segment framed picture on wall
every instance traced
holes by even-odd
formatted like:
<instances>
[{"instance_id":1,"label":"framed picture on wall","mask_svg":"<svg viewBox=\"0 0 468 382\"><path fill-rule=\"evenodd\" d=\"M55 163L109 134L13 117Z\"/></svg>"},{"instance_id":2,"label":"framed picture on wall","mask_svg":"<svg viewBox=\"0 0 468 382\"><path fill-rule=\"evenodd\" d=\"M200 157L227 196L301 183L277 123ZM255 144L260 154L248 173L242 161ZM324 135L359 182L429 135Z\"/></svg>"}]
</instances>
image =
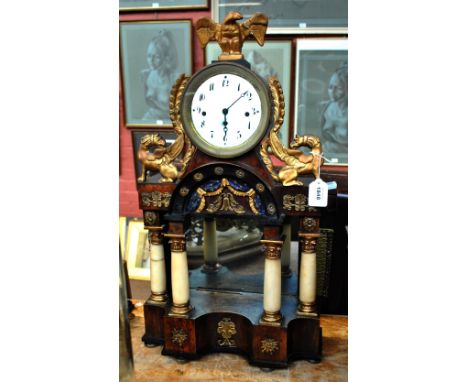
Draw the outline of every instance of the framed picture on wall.
<instances>
[{"instance_id":1,"label":"framed picture on wall","mask_svg":"<svg viewBox=\"0 0 468 382\"><path fill-rule=\"evenodd\" d=\"M149 280L150 276L150 247L148 237L148 231L144 227L144 221L140 218L135 218L128 221L125 257L127 264L129 278L132 279Z\"/></svg>"},{"instance_id":2,"label":"framed picture on wall","mask_svg":"<svg viewBox=\"0 0 468 382\"><path fill-rule=\"evenodd\" d=\"M244 17L244 22L258 11L267 15L269 19L267 34L283 34L327 33L340 34L347 33L348 21L348 0L247 0L243 1L235 0L212 0L212 11L213 19L221 23L230 11L239 11Z\"/></svg>"},{"instance_id":3,"label":"framed picture on wall","mask_svg":"<svg viewBox=\"0 0 468 382\"><path fill-rule=\"evenodd\" d=\"M265 41L263 48L253 41L248 41L244 42L242 50L245 58L251 65L251 69L267 81L270 76L276 76L282 85L285 101L285 115L283 125L280 130L280 134L283 144L289 145L289 141L290 101L291 63L291 57L292 45L291 41ZM218 57L221 53L221 49L217 42L209 42L205 49L205 63L210 64L218 59Z\"/></svg>"},{"instance_id":4,"label":"framed picture on wall","mask_svg":"<svg viewBox=\"0 0 468 382\"><path fill-rule=\"evenodd\" d=\"M348 43L346 39L297 39L296 54L295 125L295 134L304 135L315 135L320 137L322 144L324 156L329 160L327 164L348 164Z\"/></svg>"},{"instance_id":5,"label":"framed picture on wall","mask_svg":"<svg viewBox=\"0 0 468 382\"><path fill-rule=\"evenodd\" d=\"M180 20L176 21L134 22L120 22L120 49L125 121L127 127L144 127L149 126L172 127L169 115L169 99L171 88L178 77L184 73L188 75L192 75L192 35L191 20Z\"/></svg>"},{"instance_id":6,"label":"framed picture on wall","mask_svg":"<svg viewBox=\"0 0 468 382\"><path fill-rule=\"evenodd\" d=\"M208 0L141 0L119 0L119 11L139 11L150 10L154 11L165 10L171 10L173 11L189 9L208 9L209 7Z\"/></svg>"}]
</instances>

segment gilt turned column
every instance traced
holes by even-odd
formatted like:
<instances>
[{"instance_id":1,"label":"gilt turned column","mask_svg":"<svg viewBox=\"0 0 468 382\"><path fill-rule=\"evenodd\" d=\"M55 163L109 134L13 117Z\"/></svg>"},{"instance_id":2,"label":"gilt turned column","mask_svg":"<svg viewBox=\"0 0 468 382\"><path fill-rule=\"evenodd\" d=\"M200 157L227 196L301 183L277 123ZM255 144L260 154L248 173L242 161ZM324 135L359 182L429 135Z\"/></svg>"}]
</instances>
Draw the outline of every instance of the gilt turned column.
<instances>
[{"instance_id":1,"label":"gilt turned column","mask_svg":"<svg viewBox=\"0 0 468 382\"><path fill-rule=\"evenodd\" d=\"M317 316L316 301L317 278L316 253L316 248L317 240L320 235L319 233L299 233L299 237L301 242L301 255L299 277L299 303L297 311L298 316L299 315Z\"/></svg>"},{"instance_id":2,"label":"gilt turned column","mask_svg":"<svg viewBox=\"0 0 468 382\"><path fill-rule=\"evenodd\" d=\"M169 315L183 316L187 316L192 309L189 303L190 294L189 287L189 278L185 236L182 234L165 234L165 237L169 238L169 242L171 251L171 275L172 297L172 304Z\"/></svg>"},{"instance_id":3,"label":"gilt turned column","mask_svg":"<svg viewBox=\"0 0 468 382\"><path fill-rule=\"evenodd\" d=\"M283 241L275 240L263 240L259 241L265 246L265 260L264 281L263 304L264 311L260 320L260 324L280 325L282 320L281 307L281 253Z\"/></svg>"},{"instance_id":4,"label":"gilt turned column","mask_svg":"<svg viewBox=\"0 0 468 382\"><path fill-rule=\"evenodd\" d=\"M150 274L151 300L157 303L165 303L167 298L166 291L166 274L163 243L162 227L151 227L149 230L150 252Z\"/></svg>"}]
</instances>

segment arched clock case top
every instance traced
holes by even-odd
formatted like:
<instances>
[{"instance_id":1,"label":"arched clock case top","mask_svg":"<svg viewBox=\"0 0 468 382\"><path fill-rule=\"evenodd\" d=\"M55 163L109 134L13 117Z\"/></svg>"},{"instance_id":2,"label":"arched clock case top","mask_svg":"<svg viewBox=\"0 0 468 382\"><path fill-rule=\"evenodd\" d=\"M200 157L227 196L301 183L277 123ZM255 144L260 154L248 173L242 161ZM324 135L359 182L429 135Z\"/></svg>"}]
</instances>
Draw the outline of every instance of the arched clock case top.
<instances>
[{"instance_id":1,"label":"arched clock case top","mask_svg":"<svg viewBox=\"0 0 468 382\"><path fill-rule=\"evenodd\" d=\"M217 62L206 67L192 77L187 84L181 101L180 114L182 123L186 132L193 144L206 154L219 158L235 158L251 150L256 147L267 131L270 125L271 115L271 96L267 85L261 77L243 65L233 62ZM206 85L207 81L220 75L233 75L241 82L255 91L258 96L261 107L259 121L253 126L249 126L249 131L245 130L249 135L249 139L237 145L232 145L232 140L227 147L211 142L204 138L200 132L204 128L219 133L223 128L223 114L235 102L243 98L239 103L248 99L243 96L242 88L234 84L229 85L234 88L233 99L222 99L226 103L224 107L214 106L212 101L206 103L207 113L216 113L219 118L219 123L214 123L210 126L201 126L195 123L192 113L193 107L199 98L194 100L195 95L200 87ZM229 127L233 131L237 132L244 127L240 122L238 109ZM210 96L219 99L216 92L223 84L217 83L209 87ZM238 98L234 95L240 94ZM199 97L204 97L201 93Z\"/></svg>"},{"instance_id":2,"label":"arched clock case top","mask_svg":"<svg viewBox=\"0 0 468 382\"><path fill-rule=\"evenodd\" d=\"M242 167L231 164L214 163L199 167L185 176L174 190L169 208L170 214L166 215L168 219L180 217L185 219L189 215L195 214L204 215L230 215L245 218L254 217L259 221L270 224L281 224L284 218L281 213L281 208L267 184L253 173ZM209 209L210 203L215 205L218 199L221 203L226 201L229 208L219 209L215 211ZM241 207L241 211L233 207L233 203ZM223 195L227 196L222 200ZM228 194L231 199L227 198Z\"/></svg>"}]
</instances>

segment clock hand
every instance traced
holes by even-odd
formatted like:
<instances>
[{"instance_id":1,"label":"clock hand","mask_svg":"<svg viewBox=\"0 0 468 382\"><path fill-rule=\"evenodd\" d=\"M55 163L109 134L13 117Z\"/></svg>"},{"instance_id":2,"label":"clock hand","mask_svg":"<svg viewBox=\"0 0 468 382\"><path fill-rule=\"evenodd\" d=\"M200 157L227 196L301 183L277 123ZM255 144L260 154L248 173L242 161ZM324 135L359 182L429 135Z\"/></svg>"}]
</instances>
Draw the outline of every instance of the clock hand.
<instances>
[{"instance_id":1,"label":"clock hand","mask_svg":"<svg viewBox=\"0 0 468 382\"><path fill-rule=\"evenodd\" d=\"M227 115L230 108L243 97L247 95L248 91L249 90L247 90L238 97L229 107L222 109L222 112L224 116L224 121L222 122L224 126L223 128L224 134L223 141L226 141L227 131L228 131L227 124L228 124L227 119Z\"/></svg>"},{"instance_id":2,"label":"clock hand","mask_svg":"<svg viewBox=\"0 0 468 382\"><path fill-rule=\"evenodd\" d=\"M227 110L226 108L222 110L224 117L224 121L222 122L224 126L223 128L224 134L223 141L226 141L227 132L228 130L227 126L228 122L227 123L227 118L228 108Z\"/></svg>"},{"instance_id":3,"label":"clock hand","mask_svg":"<svg viewBox=\"0 0 468 382\"><path fill-rule=\"evenodd\" d=\"M248 91L248 90L246 91L239 96L228 108L224 109L223 110L223 114L225 109L227 115L227 111L237 102L243 97L247 95Z\"/></svg>"}]
</instances>

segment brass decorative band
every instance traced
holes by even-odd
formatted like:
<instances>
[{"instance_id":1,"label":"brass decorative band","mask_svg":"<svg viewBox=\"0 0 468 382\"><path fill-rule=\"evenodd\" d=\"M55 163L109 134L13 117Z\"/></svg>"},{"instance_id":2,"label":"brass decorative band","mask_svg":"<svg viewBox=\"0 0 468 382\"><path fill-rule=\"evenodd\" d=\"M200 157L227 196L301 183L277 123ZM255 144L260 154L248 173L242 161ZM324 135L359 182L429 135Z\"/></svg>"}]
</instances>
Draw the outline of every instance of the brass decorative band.
<instances>
[{"instance_id":1,"label":"brass decorative band","mask_svg":"<svg viewBox=\"0 0 468 382\"><path fill-rule=\"evenodd\" d=\"M217 341L219 346L225 346L232 347L236 346L235 340L231 338L237 333L236 327L234 322L232 322L230 318L224 318L218 322L217 333L222 336L222 340Z\"/></svg>"},{"instance_id":2,"label":"brass decorative band","mask_svg":"<svg viewBox=\"0 0 468 382\"><path fill-rule=\"evenodd\" d=\"M159 215L157 214L153 211L144 211L144 222L145 226L148 226L146 228L150 226L157 226L159 223Z\"/></svg>"},{"instance_id":3,"label":"brass decorative band","mask_svg":"<svg viewBox=\"0 0 468 382\"><path fill-rule=\"evenodd\" d=\"M317 240L320 235L319 233L299 233L298 235L301 241L302 245L302 252L310 253L314 253L316 252L316 248Z\"/></svg>"},{"instance_id":4,"label":"brass decorative band","mask_svg":"<svg viewBox=\"0 0 468 382\"><path fill-rule=\"evenodd\" d=\"M171 316L187 316L189 312L193 309L190 305L188 301L187 303L183 304L178 304L172 303L169 314Z\"/></svg>"},{"instance_id":5,"label":"brass decorative band","mask_svg":"<svg viewBox=\"0 0 468 382\"><path fill-rule=\"evenodd\" d=\"M180 347L187 341L188 337L188 336L187 332L182 329L174 328L172 331L172 342Z\"/></svg>"},{"instance_id":6,"label":"brass decorative band","mask_svg":"<svg viewBox=\"0 0 468 382\"><path fill-rule=\"evenodd\" d=\"M272 215L276 212L276 208L274 204L273 203L269 203L267 206L267 210L268 214Z\"/></svg>"},{"instance_id":7,"label":"brass decorative band","mask_svg":"<svg viewBox=\"0 0 468 382\"><path fill-rule=\"evenodd\" d=\"M283 208L288 211L296 211L300 212L309 211L309 212L318 210L314 207L308 206L308 197L303 194L294 194L296 195L285 194L283 197Z\"/></svg>"},{"instance_id":8,"label":"brass decorative band","mask_svg":"<svg viewBox=\"0 0 468 382\"><path fill-rule=\"evenodd\" d=\"M216 199L212 204L211 202L205 210L212 213L219 211L235 212L237 214L245 214L245 208L240 204L236 201L234 195L228 192L222 192Z\"/></svg>"},{"instance_id":9,"label":"brass decorative band","mask_svg":"<svg viewBox=\"0 0 468 382\"><path fill-rule=\"evenodd\" d=\"M166 292L159 292L161 293L152 292L151 297L150 295L150 300L159 303L163 303L167 301L167 296Z\"/></svg>"},{"instance_id":10,"label":"brass decorative band","mask_svg":"<svg viewBox=\"0 0 468 382\"><path fill-rule=\"evenodd\" d=\"M259 183L257 183L256 186L257 191L261 192L265 191L265 186L263 184Z\"/></svg>"},{"instance_id":11,"label":"brass decorative band","mask_svg":"<svg viewBox=\"0 0 468 382\"><path fill-rule=\"evenodd\" d=\"M236 170L236 172L235 173L238 178L244 178L245 176L245 172L241 170Z\"/></svg>"},{"instance_id":12,"label":"brass decorative band","mask_svg":"<svg viewBox=\"0 0 468 382\"><path fill-rule=\"evenodd\" d=\"M193 175L193 179L196 181L201 181L204 177L204 175L202 173L198 172Z\"/></svg>"},{"instance_id":13,"label":"brass decorative band","mask_svg":"<svg viewBox=\"0 0 468 382\"><path fill-rule=\"evenodd\" d=\"M316 219L309 217L307 217L302 220L303 225L303 229L308 232L312 232L313 231L318 227L318 223Z\"/></svg>"},{"instance_id":14,"label":"brass decorative band","mask_svg":"<svg viewBox=\"0 0 468 382\"><path fill-rule=\"evenodd\" d=\"M265 256L267 259L276 260L281 258L281 253L282 249L283 241L264 240L260 240L260 243L264 245L266 247L265 252Z\"/></svg>"},{"instance_id":15,"label":"brass decorative band","mask_svg":"<svg viewBox=\"0 0 468 382\"><path fill-rule=\"evenodd\" d=\"M221 185L214 191L208 192L199 187L196 191L200 198L200 203L195 212L201 212L205 209L206 201L205 197L209 197L221 195L221 194L226 187L229 191L229 192L236 196L244 197L248 197L249 205L252 211L255 215L259 215L259 211L255 207L254 197L256 193L254 189L252 188L245 192L239 191L232 187L228 179L224 178L221 181Z\"/></svg>"},{"instance_id":16,"label":"brass decorative band","mask_svg":"<svg viewBox=\"0 0 468 382\"><path fill-rule=\"evenodd\" d=\"M307 303L300 301L296 312L298 315L313 316L318 316L318 315L315 302L311 303Z\"/></svg>"},{"instance_id":17,"label":"brass decorative band","mask_svg":"<svg viewBox=\"0 0 468 382\"><path fill-rule=\"evenodd\" d=\"M141 192L141 196L142 204L145 207L169 207L171 198L171 193L167 192L164 192L155 191L151 192Z\"/></svg>"},{"instance_id":18,"label":"brass decorative band","mask_svg":"<svg viewBox=\"0 0 468 382\"><path fill-rule=\"evenodd\" d=\"M279 345L278 341L271 338L266 338L262 340L261 341L261 352L263 353L267 353L271 355L279 350L278 343Z\"/></svg>"},{"instance_id":19,"label":"brass decorative band","mask_svg":"<svg viewBox=\"0 0 468 382\"><path fill-rule=\"evenodd\" d=\"M169 239L170 249L171 247L171 252L184 252L186 249L186 243L185 236L181 234L164 234L165 237Z\"/></svg>"},{"instance_id":20,"label":"brass decorative band","mask_svg":"<svg viewBox=\"0 0 468 382\"><path fill-rule=\"evenodd\" d=\"M280 311L274 312L269 312L264 310L262 316L260 320L260 324L279 326L281 325L282 315Z\"/></svg>"},{"instance_id":21,"label":"brass decorative band","mask_svg":"<svg viewBox=\"0 0 468 382\"><path fill-rule=\"evenodd\" d=\"M148 227L149 235L149 239L150 243L155 245L159 245L163 243L163 236L162 231L163 227Z\"/></svg>"},{"instance_id":22,"label":"brass decorative band","mask_svg":"<svg viewBox=\"0 0 468 382\"><path fill-rule=\"evenodd\" d=\"M187 196L190 190L186 187L183 187L179 190L179 194L184 197Z\"/></svg>"}]
</instances>

